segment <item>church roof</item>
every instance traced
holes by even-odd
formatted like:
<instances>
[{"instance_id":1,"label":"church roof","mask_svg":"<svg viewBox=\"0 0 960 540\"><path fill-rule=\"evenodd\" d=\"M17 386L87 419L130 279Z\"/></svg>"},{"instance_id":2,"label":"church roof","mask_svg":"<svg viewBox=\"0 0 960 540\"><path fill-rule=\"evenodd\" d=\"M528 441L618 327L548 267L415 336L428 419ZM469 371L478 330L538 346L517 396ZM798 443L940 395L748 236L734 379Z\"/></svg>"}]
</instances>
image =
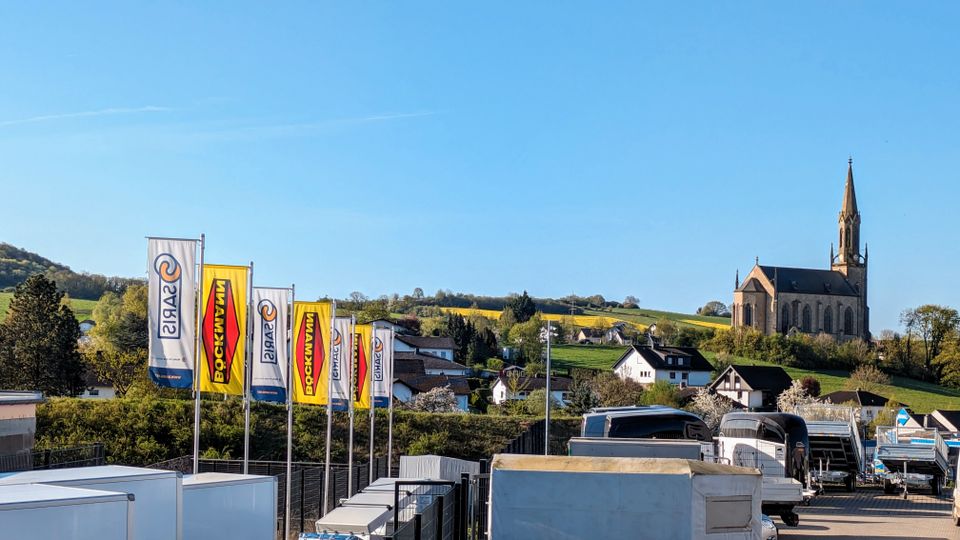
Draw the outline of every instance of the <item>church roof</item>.
<instances>
[{"instance_id":1,"label":"church roof","mask_svg":"<svg viewBox=\"0 0 960 540\"><path fill-rule=\"evenodd\" d=\"M841 209L841 214L845 216L855 216L858 212L852 169L852 159L848 164L848 170L843 201Z\"/></svg>"},{"instance_id":2,"label":"church roof","mask_svg":"<svg viewBox=\"0 0 960 540\"><path fill-rule=\"evenodd\" d=\"M859 296L858 292L849 282L841 272L830 270L808 269L784 267L759 266L763 273L774 285L779 292L791 292L805 294L819 294L845 296Z\"/></svg>"}]
</instances>

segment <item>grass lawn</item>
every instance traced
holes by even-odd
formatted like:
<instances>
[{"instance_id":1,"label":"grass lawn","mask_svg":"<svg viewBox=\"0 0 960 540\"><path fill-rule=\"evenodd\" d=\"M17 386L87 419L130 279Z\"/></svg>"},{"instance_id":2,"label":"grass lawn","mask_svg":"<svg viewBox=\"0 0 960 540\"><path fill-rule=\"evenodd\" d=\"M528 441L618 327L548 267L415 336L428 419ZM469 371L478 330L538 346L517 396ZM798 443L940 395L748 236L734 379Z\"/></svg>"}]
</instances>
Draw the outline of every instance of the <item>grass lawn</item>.
<instances>
[{"instance_id":1,"label":"grass lawn","mask_svg":"<svg viewBox=\"0 0 960 540\"><path fill-rule=\"evenodd\" d=\"M602 370L610 370L628 347L618 346L583 345L556 345L551 347L551 362L553 366L565 368L584 368Z\"/></svg>"},{"instance_id":2,"label":"grass lawn","mask_svg":"<svg viewBox=\"0 0 960 540\"><path fill-rule=\"evenodd\" d=\"M96 300L70 299L70 306L78 320L83 320L91 318L93 308L96 304ZM9 304L13 296L12 292L0 292L0 321L5 320Z\"/></svg>"}]
</instances>

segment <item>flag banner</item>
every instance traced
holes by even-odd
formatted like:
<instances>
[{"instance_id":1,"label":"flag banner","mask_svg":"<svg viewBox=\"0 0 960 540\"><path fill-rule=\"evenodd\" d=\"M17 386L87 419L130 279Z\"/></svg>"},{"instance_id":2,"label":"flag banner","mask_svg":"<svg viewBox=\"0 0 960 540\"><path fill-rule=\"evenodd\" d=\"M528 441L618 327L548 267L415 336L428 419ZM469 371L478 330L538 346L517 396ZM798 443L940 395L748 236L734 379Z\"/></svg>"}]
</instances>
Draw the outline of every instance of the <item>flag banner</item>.
<instances>
[{"instance_id":1,"label":"flag banner","mask_svg":"<svg viewBox=\"0 0 960 540\"><path fill-rule=\"evenodd\" d=\"M353 343L353 356L352 369L353 373L354 407L364 409L370 408L370 358L372 333L373 327L369 324L364 325L355 325Z\"/></svg>"},{"instance_id":2,"label":"flag banner","mask_svg":"<svg viewBox=\"0 0 960 540\"><path fill-rule=\"evenodd\" d=\"M203 285L201 299L201 336L200 391L237 395L243 395L245 386L245 361L247 330L248 286L249 266L203 265Z\"/></svg>"},{"instance_id":3,"label":"flag banner","mask_svg":"<svg viewBox=\"0 0 960 540\"><path fill-rule=\"evenodd\" d=\"M288 356L287 334L289 317L288 306L291 290L274 288L253 288L253 303L254 307L252 329L251 395L253 399L281 403L286 403Z\"/></svg>"},{"instance_id":4,"label":"flag banner","mask_svg":"<svg viewBox=\"0 0 960 540\"><path fill-rule=\"evenodd\" d=\"M328 402L327 389L327 376L328 367L325 361L327 350L327 338L331 327L331 302L294 302L293 348L293 402L326 406Z\"/></svg>"},{"instance_id":5,"label":"flag banner","mask_svg":"<svg viewBox=\"0 0 960 540\"><path fill-rule=\"evenodd\" d=\"M388 328L374 328L374 334L371 377L374 407L387 408L392 398L393 364L393 347L392 330Z\"/></svg>"},{"instance_id":6,"label":"flag banner","mask_svg":"<svg viewBox=\"0 0 960 540\"><path fill-rule=\"evenodd\" d=\"M351 358L352 343L351 318L347 317L336 317L334 324L332 350L330 366L331 397L333 410L344 411L348 409L351 392L351 383L350 374L352 373Z\"/></svg>"},{"instance_id":7,"label":"flag banner","mask_svg":"<svg viewBox=\"0 0 960 540\"><path fill-rule=\"evenodd\" d=\"M155 384L162 387L189 388L193 385L193 372L195 358L196 320L196 262L197 240L177 240L148 238L148 292L149 376Z\"/></svg>"}]
</instances>

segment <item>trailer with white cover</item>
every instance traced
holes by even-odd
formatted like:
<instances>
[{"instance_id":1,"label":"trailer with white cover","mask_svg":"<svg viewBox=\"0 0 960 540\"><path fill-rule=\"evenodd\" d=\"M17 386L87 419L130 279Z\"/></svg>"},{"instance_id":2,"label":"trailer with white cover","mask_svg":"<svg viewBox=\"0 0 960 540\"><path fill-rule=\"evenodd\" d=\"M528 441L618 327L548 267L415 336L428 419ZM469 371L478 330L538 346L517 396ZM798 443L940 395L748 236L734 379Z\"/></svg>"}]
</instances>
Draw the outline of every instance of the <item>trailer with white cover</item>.
<instances>
[{"instance_id":1,"label":"trailer with white cover","mask_svg":"<svg viewBox=\"0 0 960 540\"><path fill-rule=\"evenodd\" d=\"M864 466L864 451L857 422L855 408L846 406L826 404L811 404L798 407L795 413L806 422L809 444L809 458L812 479L822 487L827 483L844 485L847 491L855 492L857 479Z\"/></svg>"},{"instance_id":2,"label":"trailer with white cover","mask_svg":"<svg viewBox=\"0 0 960 540\"><path fill-rule=\"evenodd\" d=\"M532 538L634 538L643 537L673 540L708 538L716 540L755 539L761 535L761 474L756 470L695 460L640 458L544 456L497 454L492 461L489 520L491 540L524 540Z\"/></svg>"},{"instance_id":3,"label":"trailer with white cover","mask_svg":"<svg viewBox=\"0 0 960 540\"><path fill-rule=\"evenodd\" d=\"M0 537L12 539L38 539L69 538L73 540L130 540L134 538L133 526L134 496L124 493L37 484L0 486Z\"/></svg>"},{"instance_id":4,"label":"trailer with white cover","mask_svg":"<svg viewBox=\"0 0 960 540\"><path fill-rule=\"evenodd\" d=\"M277 478L272 476L219 473L201 473L194 475L188 475L183 478L183 540L207 540L213 538L223 538L233 540L273 540L276 534L278 509L277 496Z\"/></svg>"},{"instance_id":5,"label":"trailer with white cover","mask_svg":"<svg viewBox=\"0 0 960 540\"><path fill-rule=\"evenodd\" d=\"M568 447L568 452L571 456L594 457L635 457L658 458L672 458L698 460L702 460L702 454L701 443L697 441L645 439L615 439L591 437L574 437L569 440Z\"/></svg>"},{"instance_id":6,"label":"trailer with white cover","mask_svg":"<svg viewBox=\"0 0 960 540\"><path fill-rule=\"evenodd\" d=\"M890 494L895 493L897 485L901 487L903 498L907 498L909 481L911 477L915 479L920 475L926 480L934 495L940 495L945 484L950 465L947 446L936 428L913 428L897 425L892 427L877 427L876 434L877 447L876 460L882 463L884 470L882 475L884 492Z\"/></svg>"},{"instance_id":7,"label":"trailer with white cover","mask_svg":"<svg viewBox=\"0 0 960 540\"><path fill-rule=\"evenodd\" d=\"M407 482L413 483L426 481L422 478L380 478L353 496L341 502L340 506L336 507L314 523L317 533L330 534L353 535L362 540L379 540L390 533L395 508L406 511L411 514L417 512L429 502L421 503L411 486L401 486L398 491L396 484Z\"/></svg>"},{"instance_id":8,"label":"trailer with white cover","mask_svg":"<svg viewBox=\"0 0 960 540\"><path fill-rule=\"evenodd\" d=\"M182 474L178 472L125 466L109 465L100 466L26 471L0 474L0 486L28 484L43 484L127 493L134 495L136 502L136 513L134 523L134 537L138 540L182 540Z\"/></svg>"}]
</instances>

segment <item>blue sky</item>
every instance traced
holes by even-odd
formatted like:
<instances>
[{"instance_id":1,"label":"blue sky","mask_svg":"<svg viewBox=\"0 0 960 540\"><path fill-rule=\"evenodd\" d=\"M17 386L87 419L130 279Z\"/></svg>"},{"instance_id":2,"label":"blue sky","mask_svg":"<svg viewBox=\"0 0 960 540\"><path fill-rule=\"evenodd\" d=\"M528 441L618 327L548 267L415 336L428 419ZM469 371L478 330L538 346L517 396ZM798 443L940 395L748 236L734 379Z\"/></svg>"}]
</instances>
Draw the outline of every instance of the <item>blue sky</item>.
<instances>
[{"instance_id":1,"label":"blue sky","mask_svg":"<svg viewBox=\"0 0 960 540\"><path fill-rule=\"evenodd\" d=\"M632 293L647 307L691 311L710 299L731 300L735 269L745 275L757 255L767 265L825 267L835 233L848 155L853 155L865 239L870 244L872 329L893 328L903 308L931 302L960 306L957 278L958 121L957 8L949 3L830 2L783 5L765 2L659 4L545 2L381 2L191 3L5 3L0 9L0 239L90 272L134 276L146 273L145 235L208 235L208 262L255 263L257 284L296 284L303 296L408 293L415 287L497 295L525 289L538 296L599 293L613 300Z\"/></svg>"}]
</instances>

